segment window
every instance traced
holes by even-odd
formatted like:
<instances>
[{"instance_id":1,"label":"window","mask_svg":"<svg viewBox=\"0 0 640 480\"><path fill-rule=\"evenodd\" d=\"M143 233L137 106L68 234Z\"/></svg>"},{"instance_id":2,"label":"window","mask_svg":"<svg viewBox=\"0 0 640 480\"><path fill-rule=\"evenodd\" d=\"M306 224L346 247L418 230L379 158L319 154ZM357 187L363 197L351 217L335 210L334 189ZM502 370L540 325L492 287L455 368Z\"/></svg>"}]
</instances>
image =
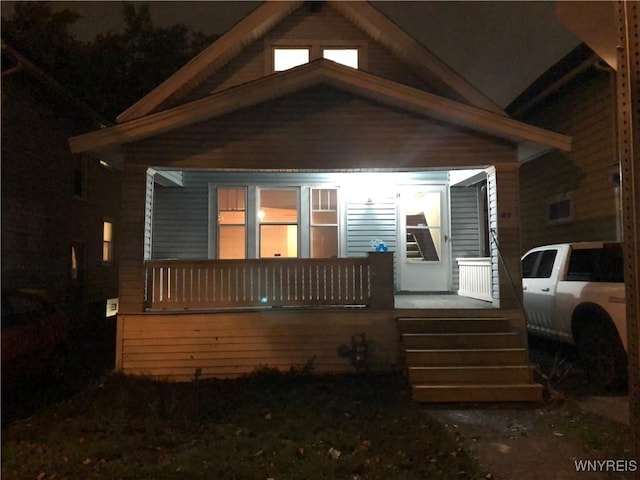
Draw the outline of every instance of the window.
<instances>
[{"instance_id":1,"label":"window","mask_svg":"<svg viewBox=\"0 0 640 480\"><path fill-rule=\"evenodd\" d=\"M88 167L87 158L82 156L75 156L73 159L73 176L72 180L73 192L74 197L81 199L86 199L87 187L87 171Z\"/></svg>"},{"instance_id":2,"label":"window","mask_svg":"<svg viewBox=\"0 0 640 480\"><path fill-rule=\"evenodd\" d=\"M533 278L535 265L540 253L541 252L532 252L525 257L522 261L522 274L523 278Z\"/></svg>"},{"instance_id":3,"label":"window","mask_svg":"<svg viewBox=\"0 0 640 480\"><path fill-rule=\"evenodd\" d=\"M311 188L311 205L310 250L312 258L330 258L338 256L338 214L337 189L333 188Z\"/></svg>"},{"instance_id":4,"label":"window","mask_svg":"<svg viewBox=\"0 0 640 480\"><path fill-rule=\"evenodd\" d=\"M259 247L260 257L298 257L298 189L266 189L260 191L259 209L258 213L260 246Z\"/></svg>"},{"instance_id":5,"label":"window","mask_svg":"<svg viewBox=\"0 0 640 480\"><path fill-rule=\"evenodd\" d=\"M218 258L223 259L242 259L246 258L246 188L218 188Z\"/></svg>"},{"instance_id":6,"label":"window","mask_svg":"<svg viewBox=\"0 0 640 480\"><path fill-rule=\"evenodd\" d=\"M571 254L567 275L567 281L578 281L603 282L624 283L623 253L621 245L617 244L608 244L600 248L574 249Z\"/></svg>"},{"instance_id":7,"label":"window","mask_svg":"<svg viewBox=\"0 0 640 480\"><path fill-rule=\"evenodd\" d=\"M103 265L111 265L113 262L113 222L106 220L103 223L103 248L102 259Z\"/></svg>"},{"instance_id":8,"label":"window","mask_svg":"<svg viewBox=\"0 0 640 480\"><path fill-rule=\"evenodd\" d=\"M550 278L552 273L555 260L557 254L557 250L547 250L541 251L533 252L525 257L522 261L522 274L523 278Z\"/></svg>"},{"instance_id":9,"label":"window","mask_svg":"<svg viewBox=\"0 0 640 480\"><path fill-rule=\"evenodd\" d=\"M274 48L274 55L273 59L274 71L278 72L279 71L287 70L294 67L308 63L310 58L308 48Z\"/></svg>"},{"instance_id":10,"label":"window","mask_svg":"<svg viewBox=\"0 0 640 480\"><path fill-rule=\"evenodd\" d=\"M548 217L547 219L549 224L558 224L567 223L573 221L573 195L571 191L570 193L560 195L553 198L548 204Z\"/></svg>"},{"instance_id":11,"label":"window","mask_svg":"<svg viewBox=\"0 0 640 480\"><path fill-rule=\"evenodd\" d=\"M358 67L358 49L352 48L324 48L323 51L323 58L333 61L337 63L351 67L357 69Z\"/></svg>"},{"instance_id":12,"label":"window","mask_svg":"<svg viewBox=\"0 0 640 480\"><path fill-rule=\"evenodd\" d=\"M71 250L71 280L78 280L79 274L78 262L78 258L77 251L75 245L72 245Z\"/></svg>"}]
</instances>

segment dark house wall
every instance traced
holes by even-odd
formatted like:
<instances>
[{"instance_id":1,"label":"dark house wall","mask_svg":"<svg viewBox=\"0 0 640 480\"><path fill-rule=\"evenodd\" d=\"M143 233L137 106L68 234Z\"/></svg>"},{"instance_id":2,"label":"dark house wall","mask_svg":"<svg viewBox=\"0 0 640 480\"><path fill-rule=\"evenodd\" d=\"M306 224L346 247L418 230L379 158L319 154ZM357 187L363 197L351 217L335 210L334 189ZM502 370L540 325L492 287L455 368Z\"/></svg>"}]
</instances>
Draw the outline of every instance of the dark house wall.
<instances>
[{"instance_id":1,"label":"dark house wall","mask_svg":"<svg viewBox=\"0 0 640 480\"><path fill-rule=\"evenodd\" d=\"M618 232L617 221L618 205L616 204L618 163L615 145L615 74L599 66L588 69L521 117L526 122L570 135L573 139L572 151L566 153L552 152L524 164L520 170L522 228L522 252L535 246L551 243L578 241L616 240ZM550 203L569 197L573 211L568 219L552 221L549 214Z\"/></svg>"},{"instance_id":2,"label":"dark house wall","mask_svg":"<svg viewBox=\"0 0 640 480\"><path fill-rule=\"evenodd\" d=\"M2 143L1 147L2 229L2 289L34 288L47 290L58 304L72 316L75 322L82 322L89 311L92 317L99 313L104 316L105 299L117 296L117 261L107 267L102 264L102 232L104 219L113 220L115 227L115 256L118 248L118 227L121 190L121 171L104 168L97 159L86 158L86 195L82 198L74 197L74 159L69 150L67 138L96 128L96 122L58 91L34 77L25 69L2 76ZM84 261L84 269L76 282L71 279L71 244L77 244L80 266Z\"/></svg>"}]
</instances>

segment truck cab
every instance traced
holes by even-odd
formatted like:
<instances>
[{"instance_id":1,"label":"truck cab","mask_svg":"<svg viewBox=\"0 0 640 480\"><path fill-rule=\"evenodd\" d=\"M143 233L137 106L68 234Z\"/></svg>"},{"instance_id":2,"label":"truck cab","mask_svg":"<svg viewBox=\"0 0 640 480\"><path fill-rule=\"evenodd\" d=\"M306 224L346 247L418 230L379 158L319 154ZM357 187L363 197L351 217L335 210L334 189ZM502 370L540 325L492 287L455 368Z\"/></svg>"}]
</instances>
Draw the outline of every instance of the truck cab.
<instances>
[{"instance_id":1,"label":"truck cab","mask_svg":"<svg viewBox=\"0 0 640 480\"><path fill-rule=\"evenodd\" d=\"M618 243L590 242L544 245L530 250L522 258L523 288L523 300L529 333L576 345L589 378L602 387L612 386L626 378L626 359L627 337L622 245Z\"/></svg>"}]
</instances>

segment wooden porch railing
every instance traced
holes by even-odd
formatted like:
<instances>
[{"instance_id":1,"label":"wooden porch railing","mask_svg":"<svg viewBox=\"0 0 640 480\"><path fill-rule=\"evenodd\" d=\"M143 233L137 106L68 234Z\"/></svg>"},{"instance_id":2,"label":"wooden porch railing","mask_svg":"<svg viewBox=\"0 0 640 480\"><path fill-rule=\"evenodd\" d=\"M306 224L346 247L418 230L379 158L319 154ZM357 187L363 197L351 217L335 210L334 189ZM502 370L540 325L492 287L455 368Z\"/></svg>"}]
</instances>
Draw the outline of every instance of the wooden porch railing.
<instances>
[{"instance_id":1,"label":"wooden porch railing","mask_svg":"<svg viewBox=\"0 0 640 480\"><path fill-rule=\"evenodd\" d=\"M372 253L366 258L305 259L293 258L279 258L236 260L150 260L145 263L146 291L146 307L152 309L177 309L272 306L365 306L380 308L393 308L393 265L392 254Z\"/></svg>"},{"instance_id":2,"label":"wooden porch railing","mask_svg":"<svg viewBox=\"0 0 640 480\"><path fill-rule=\"evenodd\" d=\"M459 287L458 294L462 296L488 301L492 301L492 270L490 258L457 258L457 262L459 267Z\"/></svg>"}]
</instances>

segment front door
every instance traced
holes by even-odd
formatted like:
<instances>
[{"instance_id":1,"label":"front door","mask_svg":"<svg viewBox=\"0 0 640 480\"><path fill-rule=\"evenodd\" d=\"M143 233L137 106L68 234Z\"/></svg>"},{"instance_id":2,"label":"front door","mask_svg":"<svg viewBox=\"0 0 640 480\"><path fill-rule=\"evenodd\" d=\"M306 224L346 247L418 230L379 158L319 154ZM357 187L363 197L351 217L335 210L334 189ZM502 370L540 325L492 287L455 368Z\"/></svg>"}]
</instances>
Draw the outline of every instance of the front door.
<instances>
[{"instance_id":1,"label":"front door","mask_svg":"<svg viewBox=\"0 0 640 480\"><path fill-rule=\"evenodd\" d=\"M447 188L443 185L411 185L402 187L399 197L398 262L400 290L414 292L444 292L449 290L450 256L448 242L448 207Z\"/></svg>"}]
</instances>

